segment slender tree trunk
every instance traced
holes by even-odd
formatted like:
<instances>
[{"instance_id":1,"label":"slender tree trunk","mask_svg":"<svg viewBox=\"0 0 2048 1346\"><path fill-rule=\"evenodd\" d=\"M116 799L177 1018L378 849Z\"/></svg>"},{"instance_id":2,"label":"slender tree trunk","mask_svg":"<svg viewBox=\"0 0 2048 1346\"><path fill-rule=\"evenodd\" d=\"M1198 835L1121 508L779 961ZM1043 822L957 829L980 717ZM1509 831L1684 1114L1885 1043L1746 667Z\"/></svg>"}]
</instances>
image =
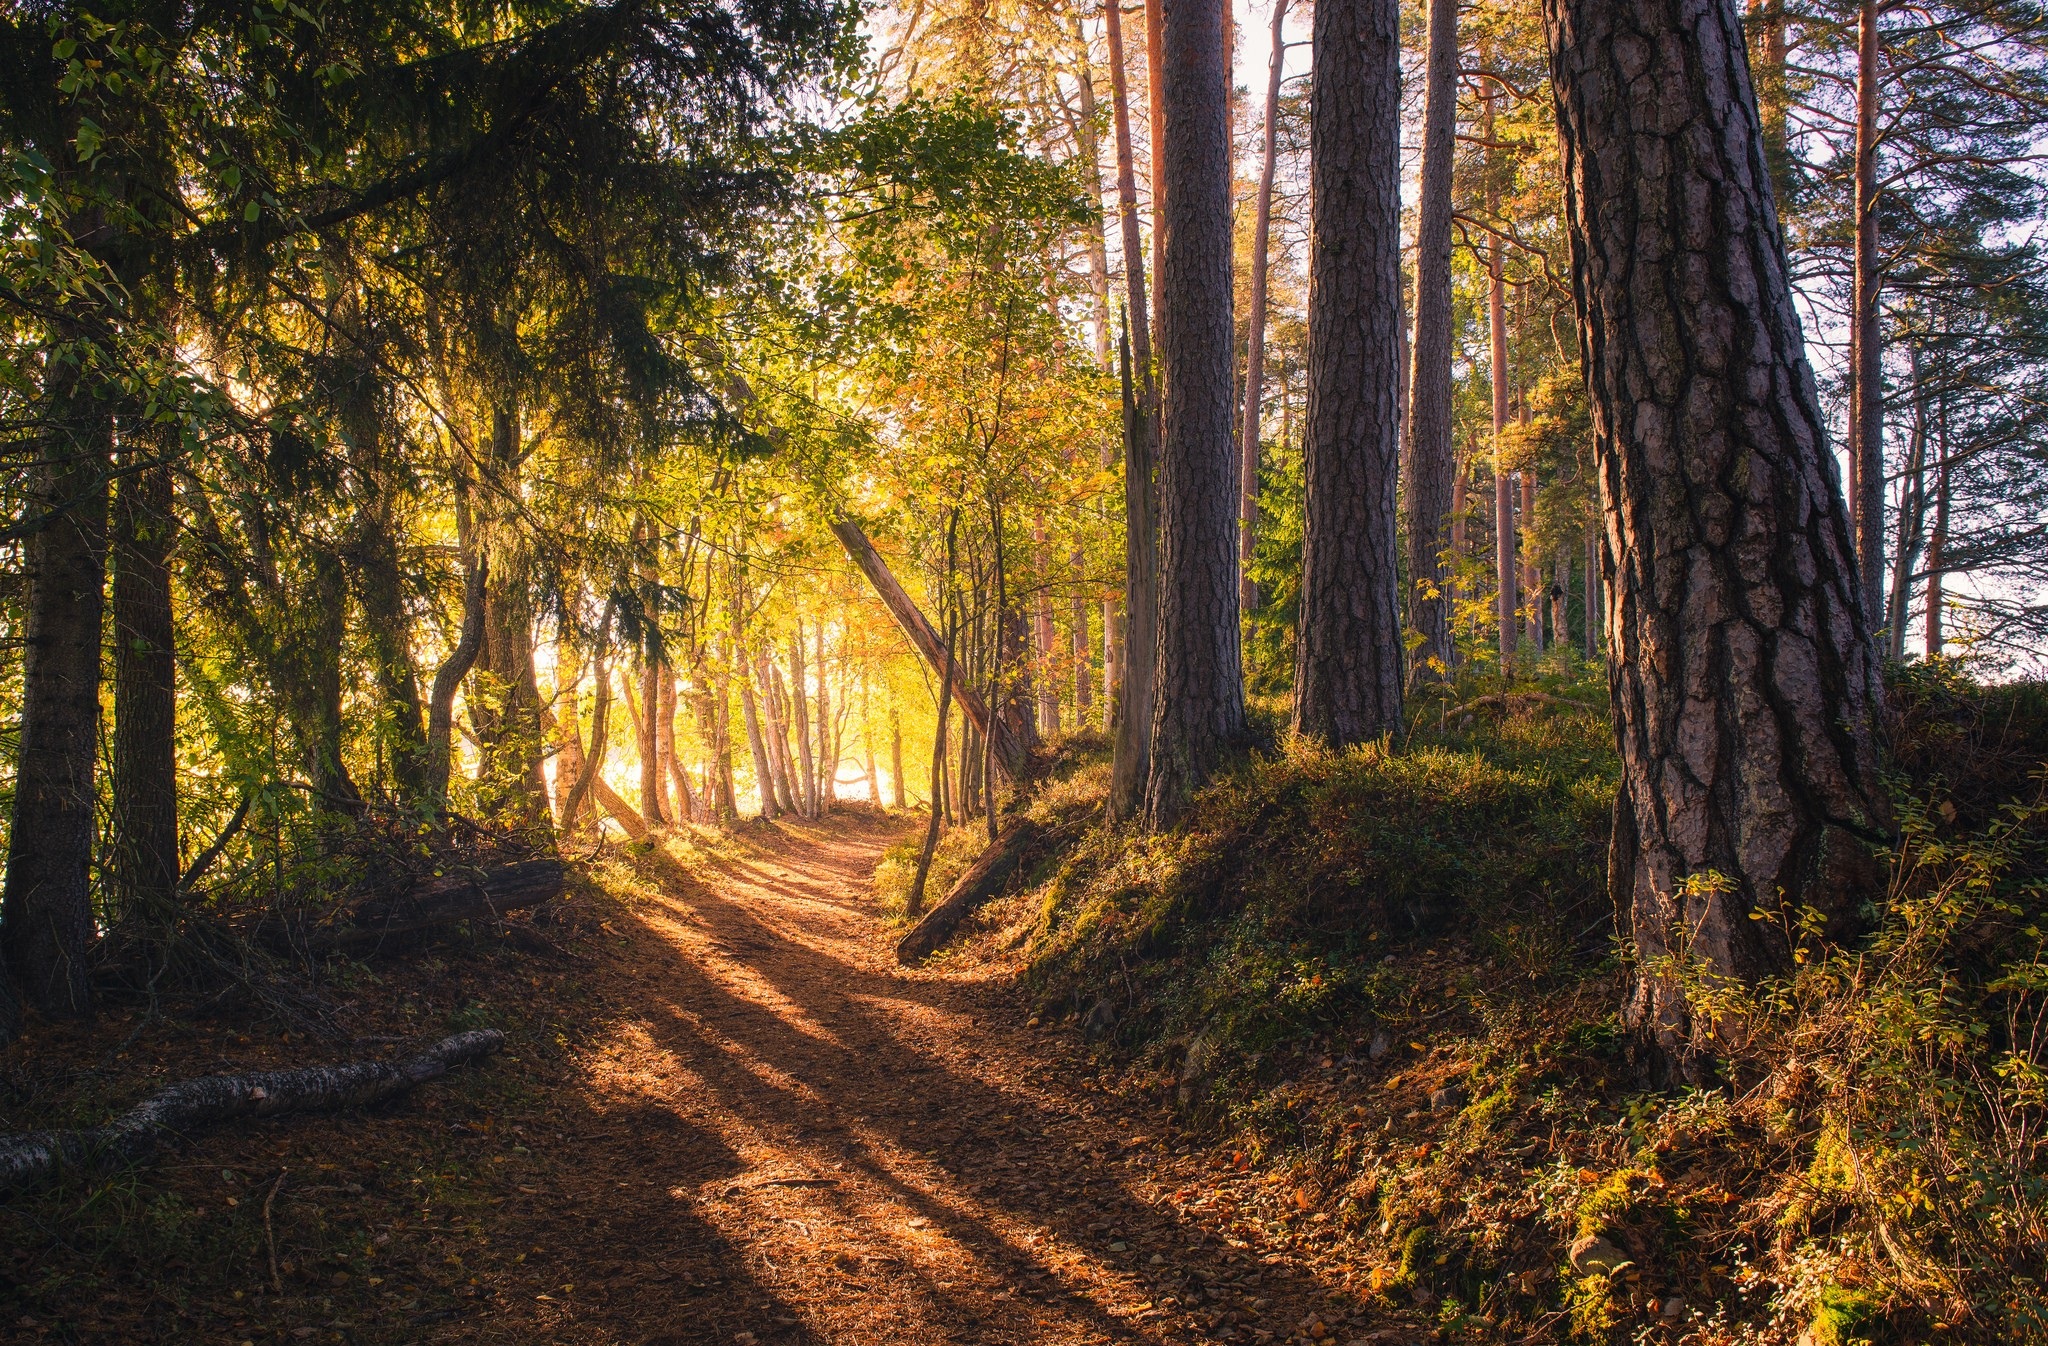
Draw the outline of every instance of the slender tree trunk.
<instances>
[{"instance_id":1,"label":"slender tree trunk","mask_svg":"<svg viewBox=\"0 0 2048 1346\"><path fill-rule=\"evenodd\" d=\"M1074 668L1075 725L1077 729L1086 729L1092 706L1094 675L1088 603L1079 591L1086 578L1085 558L1078 547L1072 552L1071 563L1076 591L1070 602L1070 645Z\"/></svg>"},{"instance_id":2,"label":"slender tree trunk","mask_svg":"<svg viewBox=\"0 0 2048 1346\"><path fill-rule=\"evenodd\" d=\"M27 1004L55 1017L89 1017L95 1009L87 956L95 932L89 874L93 853L102 637L108 540L110 416L93 398L75 389L75 375L58 374L62 389L51 399L53 432L30 472L30 510L51 513L48 524L29 538L26 550L28 588L18 761L0 928L0 943L16 991ZM0 1027L0 1041L19 1032L19 1014L9 998Z\"/></svg>"},{"instance_id":3,"label":"slender tree trunk","mask_svg":"<svg viewBox=\"0 0 2048 1346\"><path fill-rule=\"evenodd\" d=\"M1907 468L1901 491L1901 503L1884 636L1890 658L1903 660L1915 570L1926 529L1926 462L1928 443L1928 428L1918 345L1911 350L1913 376L1912 401L1913 418Z\"/></svg>"},{"instance_id":4,"label":"slender tree trunk","mask_svg":"<svg viewBox=\"0 0 2048 1346\"><path fill-rule=\"evenodd\" d=\"M426 764L425 777L427 796L436 809L445 809L453 756L453 700L458 689L478 659L485 639L485 613L489 566L487 558L478 553L469 564L465 580L462 617L455 647L437 670L429 695L426 735Z\"/></svg>"},{"instance_id":5,"label":"slender tree trunk","mask_svg":"<svg viewBox=\"0 0 2048 1346\"><path fill-rule=\"evenodd\" d=\"M579 820L568 815L570 799L587 797L587 790L579 791L578 786L585 769L585 759L582 745L582 721L579 691L576 684L580 679L580 670L573 669L572 658L565 641L558 669L562 680L556 700L555 721L554 791L557 827L566 834L575 830Z\"/></svg>"},{"instance_id":6,"label":"slender tree trunk","mask_svg":"<svg viewBox=\"0 0 2048 1346\"><path fill-rule=\"evenodd\" d=\"M1947 448L1945 403L1937 415L1936 426L1937 436L1934 482L1933 517L1928 552L1923 639L1927 657L1941 656L1944 648L1944 592L1945 566L1949 529L1950 491L1950 465Z\"/></svg>"},{"instance_id":7,"label":"slender tree trunk","mask_svg":"<svg viewBox=\"0 0 2048 1346\"><path fill-rule=\"evenodd\" d=\"M1061 730L1061 711L1059 697L1060 680L1056 675L1057 643L1048 584L1051 576L1051 559L1043 518L1034 519L1034 560L1038 582L1033 598L1033 631L1037 666L1035 676L1038 730L1042 736L1056 735Z\"/></svg>"},{"instance_id":8,"label":"slender tree trunk","mask_svg":"<svg viewBox=\"0 0 2048 1346\"><path fill-rule=\"evenodd\" d=\"M173 920L178 907L179 860L176 773L176 696L170 550L176 527L169 466L152 466L123 478L114 503L113 592L114 703L112 879L121 918L160 924Z\"/></svg>"},{"instance_id":9,"label":"slender tree trunk","mask_svg":"<svg viewBox=\"0 0 2048 1346\"><path fill-rule=\"evenodd\" d=\"M1882 693L1874 644L1860 602L1849 530L1791 289L1734 0L1545 0L1563 155L1567 221L1605 516L1616 544L1609 672L1623 768L1609 882L1638 957L1628 1017L1697 1079L1716 1024L1690 1007L1667 958L1678 957L1709 975L1746 981L1790 967L1791 914L1812 907L1839 937L1884 881L1871 849L1891 835L1876 736Z\"/></svg>"},{"instance_id":10,"label":"slender tree trunk","mask_svg":"<svg viewBox=\"0 0 2048 1346\"><path fill-rule=\"evenodd\" d=\"M1296 733L1336 747L1399 730L1402 720L1402 633L1398 607L1396 514L1398 335L1400 325L1399 10L1396 0L1318 0L1315 10L1311 142L1313 216L1309 314L1309 400L1304 424L1305 532L1293 723Z\"/></svg>"},{"instance_id":11,"label":"slender tree trunk","mask_svg":"<svg viewBox=\"0 0 2048 1346\"><path fill-rule=\"evenodd\" d=\"M1854 320L1857 335L1855 383L1853 456L1857 465L1855 526L1862 601L1867 620L1876 623L1883 616L1884 494L1883 424L1884 420L1883 357L1880 304L1883 279L1879 254L1878 213L1879 62L1880 58L1879 0L1860 0L1859 13L1855 183Z\"/></svg>"},{"instance_id":12,"label":"slender tree trunk","mask_svg":"<svg viewBox=\"0 0 2048 1346\"><path fill-rule=\"evenodd\" d=\"M907 793L902 750L903 743L900 713L892 700L889 715L891 739L891 791L893 807L903 809L907 807Z\"/></svg>"},{"instance_id":13,"label":"slender tree trunk","mask_svg":"<svg viewBox=\"0 0 2048 1346\"><path fill-rule=\"evenodd\" d=\"M1749 8L1752 61L1766 156L1776 197L1782 202L1789 199L1792 184L1788 129L1788 32L1784 0L1750 0Z\"/></svg>"},{"instance_id":14,"label":"slender tree trunk","mask_svg":"<svg viewBox=\"0 0 2048 1346\"><path fill-rule=\"evenodd\" d=\"M1172 827L1225 753L1243 740L1245 727L1236 572L1230 154L1226 130L1221 6L1217 0L1163 0L1162 145L1168 188L1162 218L1165 241L1159 284L1159 359L1163 389L1159 483L1161 506L1158 629L1155 647L1152 749L1146 795L1147 823L1157 831Z\"/></svg>"},{"instance_id":15,"label":"slender tree trunk","mask_svg":"<svg viewBox=\"0 0 2048 1346\"><path fill-rule=\"evenodd\" d=\"M470 704L488 704L490 713L477 719L483 758L482 780L488 802L532 827L546 828L549 817L542 763L539 697L533 661L532 602L528 573L530 549L511 508L495 495L490 507L493 562L485 592L485 633L481 664L489 679ZM493 408L490 452L496 468L492 491L504 492L517 483L523 445L517 407Z\"/></svg>"},{"instance_id":16,"label":"slender tree trunk","mask_svg":"<svg viewBox=\"0 0 2048 1346\"><path fill-rule=\"evenodd\" d=\"M790 707L796 733L801 773L800 790L800 809L805 817L813 819L819 817L818 774L818 761L813 749L813 738L805 683L806 677L803 628L800 619L790 643Z\"/></svg>"},{"instance_id":17,"label":"slender tree trunk","mask_svg":"<svg viewBox=\"0 0 2048 1346\"><path fill-rule=\"evenodd\" d=\"M665 798L664 780L659 742L659 694L660 668L658 660L650 657L644 661L639 678L639 693L635 720L640 770L639 795L639 813L650 826L660 826L672 820Z\"/></svg>"},{"instance_id":18,"label":"slender tree trunk","mask_svg":"<svg viewBox=\"0 0 2048 1346\"><path fill-rule=\"evenodd\" d=\"M660 715L657 746L673 792L673 822L681 823L696 820L699 811L693 796L687 771L676 749L676 723L677 701L674 671L665 661L660 668Z\"/></svg>"},{"instance_id":19,"label":"slender tree trunk","mask_svg":"<svg viewBox=\"0 0 2048 1346\"><path fill-rule=\"evenodd\" d=\"M739 676L743 715L752 756L758 793L760 797L760 817L775 818L781 811L777 803L773 772L765 742L760 713L757 707L753 679L749 674L742 656Z\"/></svg>"},{"instance_id":20,"label":"slender tree trunk","mask_svg":"<svg viewBox=\"0 0 2048 1346\"><path fill-rule=\"evenodd\" d=\"M1075 73L1079 118L1075 128L1077 151L1092 192L1093 207L1087 232L1093 346L1098 367L1107 370L1110 361L1111 333L1110 277L1107 254L1106 215L1102 208L1103 185L1097 93L1081 9L1078 5L1069 11L1070 30L1079 64Z\"/></svg>"},{"instance_id":21,"label":"slender tree trunk","mask_svg":"<svg viewBox=\"0 0 2048 1346\"><path fill-rule=\"evenodd\" d=\"M1159 322L1159 289L1164 283L1164 251L1166 240L1167 157L1165 151L1166 96L1164 90L1165 53L1164 42L1165 7L1169 0L1144 0L1146 27L1146 64L1148 83L1147 112L1152 222L1151 269L1154 302L1151 307L1155 324ZM1150 362L1146 362L1145 381L1163 377L1163 371L1156 375ZM1156 325L1147 340L1154 347L1162 344Z\"/></svg>"},{"instance_id":22,"label":"slender tree trunk","mask_svg":"<svg viewBox=\"0 0 2048 1346\"><path fill-rule=\"evenodd\" d=\"M1412 670L1419 678L1446 678L1455 659L1450 625L1451 589L1441 564L1447 515L1463 512L1452 500L1454 469L1452 253L1453 187L1459 56L1456 0L1429 0L1422 158L1419 184L1413 357L1402 456L1409 575L1408 622L1422 637Z\"/></svg>"},{"instance_id":23,"label":"slender tree trunk","mask_svg":"<svg viewBox=\"0 0 2048 1346\"><path fill-rule=\"evenodd\" d=\"M815 667L817 671L818 689L815 701L818 762L817 779L817 808L819 817L835 803L836 780L839 758L831 711L832 703L827 670L825 622L821 619L815 627Z\"/></svg>"},{"instance_id":24,"label":"slender tree trunk","mask_svg":"<svg viewBox=\"0 0 2048 1346\"><path fill-rule=\"evenodd\" d=\"M1154 471L1157 456L1158 408L1141 234L1137 208L1134 158L1119 6L1103 9L1112 70L1112 100L1121 240L1126 282L1126 328L1120 351L1124 392L1125 563L1125 612L1117 668L1120 685L1112 706L1113 758L1109 812L1121 821L1136 817L1142 810L1150 756L1157 612L1157 552ZM1157 110L1156 49L1147 56ZM1148 35L1161 0L1148 0ZM1156 212L1158 179L1154 178Z\"/></svg>"},{"instance_id":25,"label":"slender tree trunk","mask_svg":"<svg viewBox=\"0 0 2048 1346\"><path fill-rule=\"evenodd\" d=\"M1531 463L1519 474L1520 496L1520 590L1526 597L1526 620L1530 645L1540 655L1546 647L1543 619L1544 599L1540 567L1530 540L1535 521L1537 485L1535 464ZM1526 426L1528 419L1526 396L1518 419Z\"/></svg>"},{"instance_id":26,"label":"slender tree trunk","mask_svg":"<svg viewBox=\"0 0 2048 1346\"><path fill-rule=\"evenodd\" d=\"M1277 113L1282 86L1285 49L1283 27L1289 0L1275 0L1271 24L1271 49L1264 116L1262 162L1256 202L1248 320L1246 377L1239 455L1239 603L1241 614L1251 614L1257 607L1256 585L1251 573L1256 541L1258 474L1261 446L1260 425L1262 408L1271 220L1277 160Z\"/></svg>"}]
</instances>

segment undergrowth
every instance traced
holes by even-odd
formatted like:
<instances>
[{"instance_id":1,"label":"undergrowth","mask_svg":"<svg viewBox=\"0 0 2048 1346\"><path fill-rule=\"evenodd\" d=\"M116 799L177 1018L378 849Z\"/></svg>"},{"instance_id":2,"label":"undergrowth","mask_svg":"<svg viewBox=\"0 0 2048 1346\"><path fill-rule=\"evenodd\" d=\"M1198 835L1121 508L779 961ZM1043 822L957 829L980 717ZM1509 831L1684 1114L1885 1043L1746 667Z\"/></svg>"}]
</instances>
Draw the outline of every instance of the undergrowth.
<instances>
[{"instance_id":1,"label":"undergrowth","mask_svg":"<svg viewBox=\"0 0 2048 1346\"><path fill-rule=\"evenodd\" d=\"M1095 825L1037 883L1028 975L1043 1017L1066 1017L1099 1040L1102 1060L1212 1134L1225 1171L1243 1171L1237 1214L1362 1296L1428 1319L1454 1339L1733 1342L2048 1341L2042 1130L2048 1123L2048 963L2043 954L2048 690L2036 684L1980 688L1949 664L1894 670L1892 738L1901 828L1890 901L1876 929L1852 948L1808 943L1793 974L1713 1007L1729 1015L1722 1089L1658 1092L1641 1077L1616 1014L1628 969L1605 892L1605 840L1618 772L1602 689L1562 662L1534 699L1456 687L1417 707L1408 739L1335 753L1293 747L1246 763L1201 796L1182 833L1155 838Z\"/></svg>"}]
</instances>

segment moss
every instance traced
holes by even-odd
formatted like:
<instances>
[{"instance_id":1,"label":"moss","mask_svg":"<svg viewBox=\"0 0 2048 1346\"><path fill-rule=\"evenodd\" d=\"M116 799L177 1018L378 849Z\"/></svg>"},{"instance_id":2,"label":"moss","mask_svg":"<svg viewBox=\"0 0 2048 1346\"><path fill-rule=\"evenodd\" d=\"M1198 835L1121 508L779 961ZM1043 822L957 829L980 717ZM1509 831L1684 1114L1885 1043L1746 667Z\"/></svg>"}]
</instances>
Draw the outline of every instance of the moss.
<instances>
[{"instance_id":1,"label":"moss","mask_svg":"<svg viewBox=\"0 0 2048 1346\"><path fill-rule=\"evenodd\" d=\"M1881 1320L1882 1301L1868 1291L1828 1285L1818 1294L1814 1316L1806 1334L1812 1346L1867 1346L1873 1326Z\"/></svg>"}]
</instances>

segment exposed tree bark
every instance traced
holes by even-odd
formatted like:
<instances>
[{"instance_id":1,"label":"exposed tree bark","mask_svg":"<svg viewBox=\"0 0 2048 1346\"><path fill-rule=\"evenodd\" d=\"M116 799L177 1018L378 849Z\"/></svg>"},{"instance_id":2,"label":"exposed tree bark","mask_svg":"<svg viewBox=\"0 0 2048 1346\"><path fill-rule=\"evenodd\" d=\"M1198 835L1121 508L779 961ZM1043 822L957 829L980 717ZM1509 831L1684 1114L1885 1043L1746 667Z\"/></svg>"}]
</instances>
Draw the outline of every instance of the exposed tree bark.
<instances>
[{"instance_id":1,"label":"exposed tree bark","mask_svg":"<svg viewBox=\"0 0 2048 1346\"><path fill-rule=\"evenodd\" d=\"M1256 584L1251 575L1256 540L1258 477L1260 451L1271 219L1277 160L1277 115L1282 86L1285 49L1283 26L1289 7L1288 0L1275 0L1271 22L1271 48L1264 115L1262 160L1256 198L1248 316L1246 373L1239 458L1239 603L1241 615L1253 612L1257 606Z\"/></svg>"},{"instance_id":2,"label":"exposed tree bark","mask_svg":"<svg viewBox=\"0 0 2048 1346\"><path fill-rule=\"evenodd\" d=\"M477 664L484 677L472 679L471 716L481 751L480 783L487 807L505 813L531 828L546 830L549 819L544 777L539 695L533 661L533 601L529 581L530 546L505 495L516 488L525 452L516 405L494 406L489 451L491 472L487 535L494 562L484 592L484 644Z\"/></svg>"},{"instance_id":3,"label":"exposed tree bark","mask_svg":"<svg viewBox=\"0 0 2048 1346\"><path fill-rule=\"evenodd\" d=\"M1839 935L1884 878L1870 850L1891 832L1875 731L1882 695L1874 644L1861 608L1851 539L1790 286L1734 0L1545 0L1565 170L1566 212L1612 571L1609 670L1623 768L1609 878L1638 959L1628 1019L1698 1077L1697 1049L1717 1027L1687 1004L1666 959L1677 956L1713 975L1746 981L1790 966L1789 913L1816 908Z\"/></svg>"},{"instance_id":4,"label":"exposed tree bark","mask_svg":"<svg viewBox=\"0 0 2048 1346\"><path fill-rule=\"evenodd\" d=\"M504 1034L488 1029L459 1033L405 1060L367 1062L293 1070L209 1077L174 1085L100 1128L20 1134L0 1139L0 1195L25 1192L67 1173L101 1174L150 1161L166 1138L187 1135L204 1126L242 1117L330 1111L367 1106L394 1097L501 1049Z\"/></svg>"},{"instance_id":5,"label":"exposed tree bark","mask_svg":"<svg viewBox=\"0 0 2048 1346\"><path fill-rule=\"evenodd\" d=\"M452 735L453 703L456 692L478 658L484 640L485 596L489 573L488 557L477 554L466 575L462 621L455 647L437 671L430 692L427 721L425 783L429 797L437 808L445 807L452 763Z\"/></svg>"},{"instance_id":6,"label":"exposed tree bark","mask_svg":"<svg viewBox=\"0 0 2048 1346\"><path fill-rule=\"evenodd\" d=\"M1584 620L1583 651L1589 661L1597 657L1604 614L1601 599L1601 580L1602 570L1599 535L1595 529L1588 527L1585 543Z\"/></svg>"},{"instance_id":7,"label":"exposed tree bark","mask_svg":"<svg viewBox=\"0 0 2048 1346\"><path fill-rule=\"evenodd\" d=\"M805 817L815 819L820 816L819 781L820 760L813 750L813 737L809 706L806 697L806 678L803 623L799 617L789 646L791 712L794 720L801 768L800 807Z\"/></svg>"},{"instance_id":8,"label":"exposed tree bark","mask_svg":"<svg viewBox=\"0 0 2048 1346\"><path fill-rule=\"evenodd\" d=\"M1502 243L1497 235L1487 239L1488 308L1496 561L1496 614L1499 658L1503 677L1510 675L1515 651L1518 604L1515 562L1514 480L1505 455L1503 433L1508 422L1509 378ZM1497 167L1493 162L1494 132L1499 94L1494 82L1487 80L1482 98L1482 139L1485 145L1485 197L1489 218L1498 218L1501 209Z\"/></svg>"},{"instance_id":9,"label":"exposed tree bark","mask_svg":"<svg viewBox=\"0 0 2048 1346\"><path fill-rule=\"evenodd\" d=\"M1914 574L1925 535L1928 432L1925 393L1920 374L1920 353L1917 345L1910 351L1913 373L1911 434L1896 535L1885 627L1885 644L1890 658L1897 660L1904 657Z\"/></svg>"},{"instance_id":10,"label":"exposed tree bark","mask_svg":"<svg viewBox=\"0 0 2048 1346\"><path fill-rule=\"evenodd\" d=\"M1059 680L1055 675L1057 647L1050 594L1051 559L1044 522L1042 517L1033 520L1034 560L1038 582L1032 596L1033 610L1032 621L1036 660L1035 678L1037 729L1042 737L1057 734L1061 727Z\"/></svg>"},{"instance_id":11,"label":"exposed tree bark","mask_svg":"<svg viewBox=\"0 0 2048 1346\"><path fill-rule=\"evenodd\" d=\"M646 820L625 800L616 793L600 775L594 773L587 778L590 784L590 795L604 811L619 823L631 841L643 841L652 833Z\"/></svg>"},{"instance_id":12,"label":"exposed tree bark","mask_svg":"<svg viewBox=\"0 0 2048 1346\"><path fill-rule=\"evenodd\" d=\"M1949 531L1950 489L1950 464L1947 448L1945 406L1937 416L1936 429L1938 436L1934 477L1933 520L1929 537L1923 637L1925 653L1930 657L1942 655L1944 647L1944 587L1946 555Z\"/></svg>"},{"instance_id":13,"label":"exposed tree bark","mask_svg":"<svg viewBox=\"0 0 2048 1346\"><path fill-rule=\"evenodd\" d=\"M1161 140L1168 190L1161 215L1165 240L1159 284L1159 358L1163 388L1159 471L1161 547L1152 740L1146 798L1147 823L1155 829L1170 828L1224 755L1243 740L1245 729L1236 567L1230 151L1226 133L1221 4L1216 0L1163 0Z\"/></svg>"},{"instance_id":14,"label":"exposed tree bark","mask_svg":"<svg viewBox=\"0 0 2048 1346\"><path fill-rule=\"evenodd\" d=\"M739 671L740 690L744 720L750 747L760 801L760 817L773 818L781 813L774 786L773 771L768 755L752 677L742 654Z\"/></svg>"},{"instance_id":15,"label":"exposed tree bark","mask_svg":"<svg viewBox=\"0 0 2048 1346\"><path fill-rule=\"evenodd\" d=\"M659 746L659 661L651 656L643 661L639 679L637 706L629 700L629 708L633 713L639 764L639 812L650 825L659 826L671 821L664 797L665 783Z\"/></svg>"},{"instance_id":16,"label":"exposed tree bark","mask_svg":"<svg viewBox=\"0 0 2048 1346\"><path fill-rule=\"evenodd\" d=\"M941 947L965 918L999 894L1043 833L1029 819L1020 819L990 844L939 903L935 905L899 940L895 951L898 962L907 965L921 961Z\"/></svg>"},{"instance_id":17,"label":"exposed tree bark","mask_svg":"<svg viewBox=\"0 0 2048 1346\"><path fill-rule=\"evenodd\" d=\"M1126 283L1126 323L1119 350L1124 393L1123 446L1125 490L1125 610L1117 666L1118 681L1110 709L1114 747L1109 812L1121 821L1140 814L1149 766L1157 605L1156 497L1153 478L1157 457L1158 407L1142 243L1137 206L1134 157L1119 6L1103 9L1112 71L1112 98L1120 231ZM1159 1L1147 5L1148 29ZM1156 70L1156 56L1148 59L1148 70Z\"/></svg>"},{"instance_id":18,"label":"exposed tree bark","mask_svg":"<svg viewBox=\"0 0 2048 1346\"><path fill-rule=\"evenodd\" d=\"M1401 728L1404 650L1397 592L1398 333L1400 326L1400 155L1399 14L1397 0L1318 0L1315 11L1311 133L1312 199L1307 409L1304 426L1305 530L1293 721L1296 733L1336 747L1361 742Z\"/></svg>"},{"instance_id":19,"label":"exposed tree bark","mask_svg":"<svg viewBox=\"0 0 2048 1346\"><path fill-rule=\"evenodd\" d=\"M1419 678L1446 678L1455 659L1450 627L1451 587L1442 567L1446 517L1453 512L1454 470L1452 248L1453 187L1459 58L1456 0L1429 0L1422 155L1417 212L1416 284L1412 370L1402 446L1402 474L1409 578L1408 622L1423 638L1414 655L1413 672Z\"/></svg>"},{"instance_id":20,"label":"exposed tree bark","mask_svg":"<svg viewBox=\"0 0 2048 1346\"><path fill-rule=\"evenodd\" d=\"M1519 473L1520 501L1519 521L1521 535L1519 593L1524 595L1525 617L1530 646L1539 655L1546 647L1543 621L1544 595L1540 568L1531 539L1535 516L1537 484L1535 464L1531 463ZM1525 426L1528 422L1526 393L1522 399L1519 420Z\"/></svg>"},{"instance_id":21,"label":"exposed tree bark","mask_svg":"<svg viewBox=\"0 0 2048 1346\"><path fill-rule=\"evenodd\" d=\"M169 466L152 466L123 478L114 504L113 587L114 708L112 882L121 919L160 923L173 919L179 904L179 856L176 774L176 694L170 554L176 527Z\"/></svg>"},{"instance_id":22,"label":"exposed tree bark","mask_svg":"<svg viewBox=\"0 0 2048 1346\"><path fill-rule=\"evenodd\" d=\"M1853 320L1856 336L1851 456L1856 465L1854 523L1863 613L1874 624L1883 618L1884 490L1883 427L1884 423L1883 344L1880 303L1883 282L1878 227L1879 58L1881 41L1878 0L1860 0L1859 13L1854 215L1856 226L1853 267Z\"/></svg>"},{"instance_id":23,"label":"exposed tree bark","mask_svg":"<svg viewBox=\"0 0 2048 1346\"><path fill-rule=\"evenodd\" d=\"M30 469L30 508L50 515L48 524L30 537L25 551L28 587L18 760L4 891L0 904L0 942L15 990L27 1004L56 1017L85 1017L95 1008L86 956L94 935L89 873L93 850L102 635L108 538L110 418L104 407L76 387L77 374L60 374L50 410L53 431L41 447L41 460ZM11 997L0 997L0 1042L19 1032L19 1016Z\"/></svg>"},{"instance_id":24,"label":"exposed tree bark","mask_svg":"<svg viewBox=\"0 0 2048 1346\"><path fill-rule=\"evenodd\" d=\"M905 902L905 916L915 920L922 912L924 895L945 812L948 719L957 676L956 651L958 625L950 597L942 597L941 602L945 629L932 761L932 803L925 836L921 845L912 885ZM955 566L955 546L957 515L956 509L948 519L944 581L950 589Z\"/></svg>"}]
</instances>

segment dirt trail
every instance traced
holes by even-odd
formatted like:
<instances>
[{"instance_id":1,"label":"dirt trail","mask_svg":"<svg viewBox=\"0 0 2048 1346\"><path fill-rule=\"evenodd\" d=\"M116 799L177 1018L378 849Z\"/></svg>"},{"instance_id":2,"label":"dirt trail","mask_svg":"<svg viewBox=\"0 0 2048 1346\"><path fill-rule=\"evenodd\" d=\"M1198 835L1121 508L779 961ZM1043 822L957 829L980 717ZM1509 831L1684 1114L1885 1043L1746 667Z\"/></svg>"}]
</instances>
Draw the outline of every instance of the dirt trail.
<instances>
[{"instance_id":1,"label":"dirt trail","mask_svg":"<svg viewBox=\"0 0 2048 1346\"><path fill-rule=\"evenodd\" d=\"M615 1023L591 1068L601 1131L574 1142L588 1161L531 1192L535 1212L570 1210L589 1225L578 1245L616 1248L613 1264L586 1270L606 1282L535 1300L523 1331L552 1340L871 1343L1270 1340L1289 1338L1305 1317L1301 1286L1151 1204L1159 1196L1157 1126L1080 1085L1054 1035L1023 1027L1013 998L988 983L898 970L869 895L869 878L896 829L854 820L823 831L785 829L687 873L653 857L660 890L632 907L649 939L629 934L632 1012Z\"/></svg>"},{"instance_id":2,"label":"dirt trail","mask_svg":"<svg viewBox=\"0 0 2048 1346\"><path fill-rule=\"evenodd\" d=\"M1375 1339L1306 1280L1227 1233L1252 1174L1225 1175L1166 1145L1165 1118L1098 1086L1070 1032L1029 1027L1027 1003L999 964L901 970L871 894L871 873L904 823L851 812L820 828L750 824L737 835L610 852L559 919L395 952L325 988L353 1042L307 1032L256 1007L44 1027L0 1058L0 1130L103 1117L178 1077L362 1056L483 1022L507 1029L505 1053L374 1111L231 1124L195 1137L149 1169L0 1206L0 1341L279 1343L849 1346L896 1343L1337 1342Z\"/></svg>"}]
</instances>

